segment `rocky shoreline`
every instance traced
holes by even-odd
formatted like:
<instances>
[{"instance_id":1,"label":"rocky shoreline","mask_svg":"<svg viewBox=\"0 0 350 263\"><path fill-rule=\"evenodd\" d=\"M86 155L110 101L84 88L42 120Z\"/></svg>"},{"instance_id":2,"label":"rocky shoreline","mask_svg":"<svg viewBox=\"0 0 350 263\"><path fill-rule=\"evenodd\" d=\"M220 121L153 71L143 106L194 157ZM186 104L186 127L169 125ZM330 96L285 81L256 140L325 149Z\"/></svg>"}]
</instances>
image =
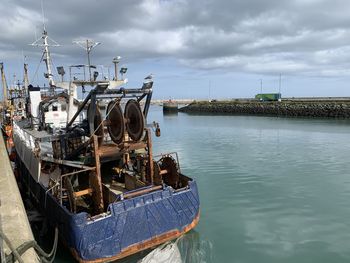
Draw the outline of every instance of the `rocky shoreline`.
<instances>
[{"instance_id":1,"label":"rocky shoreline","mask_svg":"<svg viewBox=\"0 0 350 263\"><path fill-rule=\"evenodd\" d=\"M300 117L338 118L350 118L350 101L330 101L332 100L324 101L282 101L280 102L276 101L272 102L248 101L237 101L234 100L230 101L221 101L207 102L209 101L194 102L180 109L181 112L203 114L207 113L214 114L228 114L251 115L281 116Z\"/></svg>"}]
</instances>

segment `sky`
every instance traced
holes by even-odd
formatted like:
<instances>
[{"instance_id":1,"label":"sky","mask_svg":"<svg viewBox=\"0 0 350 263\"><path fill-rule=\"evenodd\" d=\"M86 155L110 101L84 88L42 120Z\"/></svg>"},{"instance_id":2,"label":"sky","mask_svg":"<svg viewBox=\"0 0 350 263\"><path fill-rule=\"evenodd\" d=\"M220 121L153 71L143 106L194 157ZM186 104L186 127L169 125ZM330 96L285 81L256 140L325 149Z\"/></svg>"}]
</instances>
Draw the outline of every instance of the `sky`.
<instances>
[{"instance_id":1,"label":"sky","mask_svg":"<svg viewBox=\"0 0 350 263\"><path fill-rule=\"evenodd\" d=\"M91 53L91 63L112 69L112 59L117 56L122 56L120 65L129 68L126 76L129 81L126 87L141 87L144 77L152 73L154 77L154 98L164 99L173 98L217 99L230 98L249 98L262 91L266 93L281 91L283 97L338 96L350 96L350 1L346 0L73 0L43 0L44 20L40 0L0 0L0 21L1 25L0 44L0 61L4 63L7 80L10 84L16 79L23 80L23 57L29 65L29 77L33 85L45 83L43 65L38 66L41 56L41 49L28 45L40 37L44 22L50 38L59 43L60 47L50 47L54 67L65 66L67 73L69 65L86 63L86 53L72 41L90 39L101 43Z\"/></svg>"}]
</instances>

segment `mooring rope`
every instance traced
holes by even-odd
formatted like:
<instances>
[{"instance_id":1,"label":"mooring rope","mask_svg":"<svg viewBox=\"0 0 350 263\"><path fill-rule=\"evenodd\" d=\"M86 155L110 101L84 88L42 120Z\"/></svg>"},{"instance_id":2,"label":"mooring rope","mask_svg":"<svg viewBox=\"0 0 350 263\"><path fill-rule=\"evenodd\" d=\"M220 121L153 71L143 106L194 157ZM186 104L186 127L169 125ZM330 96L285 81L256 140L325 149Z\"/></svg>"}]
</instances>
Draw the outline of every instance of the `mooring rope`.
<instances>
[{"instance_id":1,"label":"mooring rope","mask_svg":"<svg viewBox=\"0 0 350 263\"><path fill-rule=\"evenodd\" d=\"M3 239L11 251L11 253L7 255L6 256L6 262L9 263L15 262L16 260L20 263L24 263L23 259L22 259L21 255L25 253L28 249L33 248L36 252L39 258L40 262L47 263L51 263L54 261L57 249L58 239L58 229L56 226L55 231L55 235L53 247L50 253L46 253L37 243L35 240L33 240L25 242L21 245L16 248L15 249L8 237L0 230L0 238Z\"/></svg>"}]
</instances>

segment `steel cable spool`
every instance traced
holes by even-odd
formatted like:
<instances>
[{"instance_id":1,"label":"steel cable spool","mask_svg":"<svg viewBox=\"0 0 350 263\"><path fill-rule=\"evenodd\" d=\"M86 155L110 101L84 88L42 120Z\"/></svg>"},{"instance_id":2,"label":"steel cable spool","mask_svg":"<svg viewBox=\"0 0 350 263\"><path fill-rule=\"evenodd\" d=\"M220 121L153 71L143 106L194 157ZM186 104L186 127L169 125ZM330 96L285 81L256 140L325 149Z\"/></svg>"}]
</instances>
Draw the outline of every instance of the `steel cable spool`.
<instances>
[{"instance_id":1,"label":"steel cable spool","mask_svg":"<svg viewBox=\"0 0 350 263\"><path fill-rule=\"evenodd\" d=\"M107 114L108 125L107 129L112 141L118 144L122 142L124 138L125 127L124 123L124 119L123 115L122 110L119 103L115 101L110 101L107 107Z\"/></svg>"},{"instance_id":2,"label":"steel cable spool","mask_svg":"<svg viewBox=\"0 0 350 263\"><path fill-rule=\"evenodd\" d=\"M159 164L161 170L160 174L164 174L162 176L164 183L173 187L174 188L176 188L178 186L179 178L179 173L177 164L175 160L175 159L168 155L169 156L164 156L164 157L160 159Z\"/></svg>"},{"instance_id":3,"label":"steel cable spool","mask_svg":"<svg viewBox=\"0 0 350 263\"><path fill-rule=\"evenodd\" d=\"M127 102L125 109L124 116L126 120L126 129L128 133L130 138L134 141L139 141L142 137L144 130L145 123L144 116L141 109L139 104L136 100L132 99Z\"/></svg>"},{"instance_id":4,"label":"steel cable spool","mask_svg":"<svg viewBox=\"0 0 350 263\"><path fill-rule=\"evenodd\" d=\"M98 105L96 105L96 108L94 118L94 126L92 131L90 131L91 133L95 131L95 135L99 136L98 137L98 144L101 145L103 141L104 133L104 127L102 118L100 110ZM88 115L88 119L90 119L90 115L94 113L91 113L91 103L88 107L87 111Z\"/></svg>"}]
</instances>

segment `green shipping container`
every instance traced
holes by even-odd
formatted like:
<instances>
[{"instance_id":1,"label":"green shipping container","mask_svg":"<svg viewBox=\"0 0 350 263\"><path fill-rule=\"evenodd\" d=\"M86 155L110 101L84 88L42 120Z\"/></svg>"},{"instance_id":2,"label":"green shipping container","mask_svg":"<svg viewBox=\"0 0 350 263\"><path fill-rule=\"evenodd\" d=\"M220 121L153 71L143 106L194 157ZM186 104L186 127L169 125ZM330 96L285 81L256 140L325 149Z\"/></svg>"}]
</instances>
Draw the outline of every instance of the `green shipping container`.
<instances>
[{"instance_id":1,"label":"green shipping container","mask_svg":"<svg viewBox=\"0 0 350 263\"><path fill-rule=\"evenodd\" d=\"M277 101L281 99L281 93L264 93L260 94L257 94L255 97L255 99L263 101Z\"/></svg>"}]
</instances>

